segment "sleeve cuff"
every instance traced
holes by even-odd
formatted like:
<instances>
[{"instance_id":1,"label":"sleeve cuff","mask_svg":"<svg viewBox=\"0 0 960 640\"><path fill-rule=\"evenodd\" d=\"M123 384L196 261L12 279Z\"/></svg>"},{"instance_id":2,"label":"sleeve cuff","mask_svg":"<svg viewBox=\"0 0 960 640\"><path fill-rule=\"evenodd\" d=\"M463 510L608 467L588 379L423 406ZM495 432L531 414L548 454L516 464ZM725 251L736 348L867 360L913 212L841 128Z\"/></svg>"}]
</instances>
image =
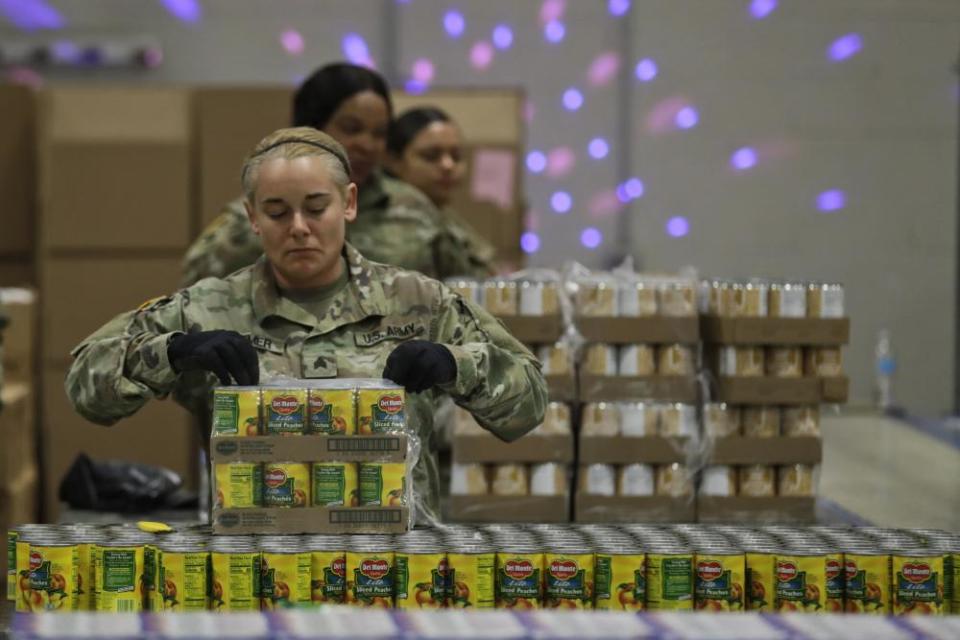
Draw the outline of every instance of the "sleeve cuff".
<instances>
[{"instance_id":1,"label":"sleeve cuff","mask_svg":"<svg viewBox=\"0 0 960 640\"><path fill-rule=\"evenodd\" d=\"M476 386L478 377L476 363L472 354L462 346L446 345L444 347L453 355L457 370L456 378L453 382L438 385L441 390L455 397L467 397Z\"/></svg>"},{"instance_id":2,"label":"sleeve cuff","mask_svg":"<svg viewBox=\"0 0 960 640\"><path fill-rule=\"evenodd\" d=\"M140 361L136 371L132 372L137 380L153 389L165 392L174 385L179 376L173 369L168 357L167 348L172 337L183 332L172 332L155 336L140 344L137 349L141 356Z\"/></svg>"}]
</instances>

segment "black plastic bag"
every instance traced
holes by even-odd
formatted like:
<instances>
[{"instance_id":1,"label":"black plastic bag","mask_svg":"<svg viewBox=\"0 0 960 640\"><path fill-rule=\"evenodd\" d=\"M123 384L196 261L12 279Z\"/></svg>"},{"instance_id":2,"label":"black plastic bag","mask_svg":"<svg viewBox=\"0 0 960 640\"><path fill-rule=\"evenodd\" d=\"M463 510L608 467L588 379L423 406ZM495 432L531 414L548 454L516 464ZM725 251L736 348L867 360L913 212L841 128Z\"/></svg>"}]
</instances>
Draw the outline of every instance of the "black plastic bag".
<instances>
[{"instance_id":1,"label":"black plastic bag","mask_svg":"<svg viewBox=\"0 0 960 640\"><path fill-rule=\"evenodd\" d=\"M182 479L178 474L166 468L143 464L114 460L95 462L85 454L80 453L60 483L59 498L75 509L117 512L144 512L159 509L183 508L196 503L196 495L181 491Z\"/></svg>"}]
</instances>

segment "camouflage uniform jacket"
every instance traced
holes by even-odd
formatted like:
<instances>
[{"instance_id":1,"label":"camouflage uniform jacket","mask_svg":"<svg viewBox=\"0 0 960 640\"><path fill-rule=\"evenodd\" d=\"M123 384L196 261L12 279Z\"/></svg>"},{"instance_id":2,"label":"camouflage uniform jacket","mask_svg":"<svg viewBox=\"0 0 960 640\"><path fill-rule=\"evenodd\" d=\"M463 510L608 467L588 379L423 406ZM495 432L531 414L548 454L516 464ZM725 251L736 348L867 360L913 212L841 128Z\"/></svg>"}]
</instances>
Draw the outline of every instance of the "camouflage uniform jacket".
<instances>
[{"instance_id":1,"label":"camouflage uniform jacket","mask_svg":"<svg viewBox=\"0 0 960 640\"><path fill-rule=\"evenodd\" d=\"M452 225L419 190L404 182L376 172L359 191L357 220L347 226L347 238L365 256L378 262L416 271L441 279L453 276L468 276L483 277L493 272L485 255L474 251L474 246L461 224ZM244 198L240 197L226 205L225 209L204 231L188 250L183 263L183 285L188 286L206 277L224 277L255 262L263 251L260 239L251 228L244 205Z\"/></svg>"},{"instance_id":2,"label":"camouflage uniform jacket","mask_svg":"<svg viewBox=\"0 0 960 640\"><path fill-rule=\"evenodd\" d=\"M456 359L457 375L455 382L408 398L408 418L421 437L423 452L415 468L415 487L428 507L436 512L439 494L437 457L429 448L433 426L433 408L444 393L473 414L479 423L504 440L514 440L541 423L547 401L546 386L537 360L496 319L436 281L416 273L368 261L349 245L344 249L349 266L348 284L334 299L324 317L317 319L279 294L266 258L224 279L206 279L189 288L119 316L82 342L72 353L75 359L66 379L66 392L79 413L94 422L108 425L134 413L150 399L170 395L194 413L208 412L214 375L204 372L175 373L167 358L167 343L174 333L226 328L249 336L259 355L262 380L276 374L303 378L380 377L387 358L400 341L415 338L444 343Z\"/></svg>"}]
</instances>

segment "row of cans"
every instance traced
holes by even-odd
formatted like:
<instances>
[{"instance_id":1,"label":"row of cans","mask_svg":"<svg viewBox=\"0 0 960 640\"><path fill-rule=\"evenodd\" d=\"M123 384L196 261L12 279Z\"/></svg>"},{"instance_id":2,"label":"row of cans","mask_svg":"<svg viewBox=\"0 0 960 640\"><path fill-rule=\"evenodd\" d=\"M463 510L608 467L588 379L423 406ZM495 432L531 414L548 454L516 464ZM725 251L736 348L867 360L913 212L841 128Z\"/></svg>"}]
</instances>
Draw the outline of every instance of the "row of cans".
<instances>
[{"instance_id":1,"label":"row of cans","mask_svg":"<svg viewBox=\"0 0 960 640\"><path fill-rule=\"evenodd\" d=\"M796 405L788 406L766 405L736 405L725 403L705 403L703 410L703 435L708 438L721 438L741 435L752 438L797 437L819 437L821 433L821 417L819 405Z\"/></svg>"},{"instance_id":2,"label":"row of cans","mask_svg":"<svg viewBox=\"0 0 960 640\"><path fill-rule=\"evenodd\" d=\"M687 376L694 375L697 370L697 350L693 345L683 344L668 344L660 345L642 344L614 345L598 343L587 345L584 351L580 371L597 376Z\"/></svg>"},{"instance_id":3,"label":"row of cans","mask_svg":"<svg viewBox=\"0 0 960 640\"><path fill-rule=\"evenodd\" d=\"M450 487L451 495L474 495L523 496L569 496L568 464L552 462L534 464L506 463L488 465L475 463L460 463L454 462L451 466L451 480Z\"/></svg>"},{"instance_id":4,"label":"row of cans","mask_svg":"<svg viewBox=\"0 0 960 640\"><path fill-rule=\"evenodd\" d=\"M821 613L926 614L960 613L960 537L942 532L873 529L670 525L497 525L414 530L403 535L303 536L212 536L201 527L165 534L149 534L126 527L100 527L25 525L9 532L14 562L13 593L18 611L250 611L308 607L321 604L344 604L362 607L413 609L467 608L541 609L764 611Z\"/></svg>"},{"instance_id":5,"label":"row of cans","mask_svg":"<svg viewBox=\"0 0 960 640\"><path fill-rule=\"evenodd\" d=\"M214 507L227 509L269 507L295 508L312 506L319 507L398 506L407 504L407 465L403 462L325 462L303 463L292 462L262 463L232 462L214 464Z\"/></svg>"},{"instance_id":6,"label":"row of cans","mask_svg":"<svg viewBox=\"0 0 960 640\"><path fill-rule=\"evenodd\" d=\"M337 379L338 380L297 381L296 385L246 387L242 386L219 387L214 390L212 425L212 436L301 435L309 434L330 435L367 435L404 430L406 426L405 409L405 394L403 388L385 380Z\"/></svg>"},{"instance_id":7,"label":"row of cans","mask_svg":"<svg viewBox=\"0 0 960 640\"><path fill-rule=\"evenodd\" d=\"M749 465L739 466L719 465L709 466L700 471L699 483L690 468L680 463L654 465L642 463L632 463L627 465L593 464L581 466L579 474L579 490L583 495L634 497L658 496L675 498L692 497L695 493L706 496L729 497L737 496L762 498L778 496L813 497L817 494L818 467L814 465L796 464L774 466L768 465Z\"/></svg>"},{"instance_id":8,"label":"row of cans","mask_svg":"<svg viewBox=\"0 0 960 640\"><path fill-rule=\"evenodd\" d=\"M700 283L700 312L721 317L838 318L845 317L845 290L842 284L834 283L791 281L774 281L761 279L739 280L711 279Z\"/></svg>"},{"instance_id":9,"label":"row of cans","mask_svg":"<svg viewBox=\"0 0 960 640\"><path fill-rule=\"evenodd\" d=\"M706 354L707 365L722 376L796 378L805 377L834 377L843 375L843 356L841 347L812 347L804 348L789 346L762 347L758 346L723 346L711 350Z\"/></svg>"}]
</instances>

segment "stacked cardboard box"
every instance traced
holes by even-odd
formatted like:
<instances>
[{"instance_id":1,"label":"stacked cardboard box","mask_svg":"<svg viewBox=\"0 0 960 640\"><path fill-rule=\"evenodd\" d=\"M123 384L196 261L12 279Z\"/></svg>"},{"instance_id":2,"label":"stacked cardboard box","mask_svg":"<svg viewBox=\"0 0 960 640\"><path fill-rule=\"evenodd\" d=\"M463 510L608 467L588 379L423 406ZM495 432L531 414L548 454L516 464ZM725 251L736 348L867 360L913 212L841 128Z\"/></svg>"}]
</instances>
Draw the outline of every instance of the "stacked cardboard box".
<instances>
[{"instance_id":1,"label":"stacked cardboard box","mask_svg":"<svg viewBox=\"0 0 960 640\"><path fill-rule=\"evenodd\" d=\"M34 92L26 86L4 85L0 88L0 145L0 201L3 205L0 209L0 286L24 286L34 284L33 254L34 242L36 153L35 148L35 133L36 101Z\"/></svg>"},{"instance_id":2,"label":"stacked cardboard box","mask_svg":"<svg viewBox=\"0 0 960 640\"><path fill-rule=\"evenodd\" d=\"M36 521L38 506L38 474L35 443L36 435L34 415L34 397L30 386L22 383L5 383L0 394L2 405L0 412L0 506L0 531L5 531L11 526ZM5 552L0 559L0 576L5 576L7 557ZM0 587L0 594L5 591L5 579Z\"/></svg>"}]
</instances>

